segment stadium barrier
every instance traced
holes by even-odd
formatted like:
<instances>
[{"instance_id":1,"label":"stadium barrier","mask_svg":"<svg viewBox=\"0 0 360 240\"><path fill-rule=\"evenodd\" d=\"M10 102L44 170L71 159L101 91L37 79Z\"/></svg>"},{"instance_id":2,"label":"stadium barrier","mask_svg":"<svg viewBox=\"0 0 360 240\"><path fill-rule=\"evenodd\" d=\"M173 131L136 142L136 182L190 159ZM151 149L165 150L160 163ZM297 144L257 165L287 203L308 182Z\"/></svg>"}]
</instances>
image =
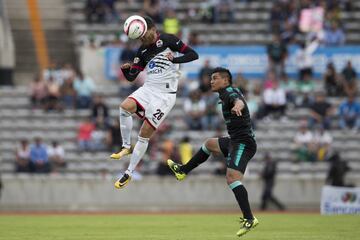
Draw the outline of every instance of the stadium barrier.
<instances>
[{"instance_id":1,"label":"stadium barrier","mask_svg":"<svg viewBox=\"0 0 360 240\"><path fill-rule=\"evenodd\" d=\"M226 184L225 176L197 175L189 176L184 182L178 182L172 177L145 176L139 181L133 181L124 190L118 190L113 187L114 180L111 176L75 175L20 175L3 175L3 190L0 205L1 211L39 210L80 211L159 211L163 210L182 211L202 210L207 211L225 210L238 211L238 207L231 191ZM315 209L319 211L321 192L324 182L324 176L301 174L297 175L283 175L278 177L274 193L289 209ZM251 204L255 209L260 203L262 188L262 181L256 176L248 175L243 182L247 187ZM353 176L349 180L356 184L360 184L360 176Z\"/></svg>"}]
</instances>

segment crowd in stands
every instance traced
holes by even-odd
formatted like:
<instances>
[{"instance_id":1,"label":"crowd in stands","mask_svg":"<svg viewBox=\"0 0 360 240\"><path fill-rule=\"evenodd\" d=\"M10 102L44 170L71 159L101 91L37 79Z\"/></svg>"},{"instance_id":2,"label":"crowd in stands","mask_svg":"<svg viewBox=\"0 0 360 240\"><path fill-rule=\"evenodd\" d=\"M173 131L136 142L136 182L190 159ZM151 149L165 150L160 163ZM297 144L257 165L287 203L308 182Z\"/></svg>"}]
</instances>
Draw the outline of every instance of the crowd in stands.
<instances>
[{"instance_id":1,"label":"crowd in stands","mask_svg":"<svg viewBox=\"0 0 360 240\"><path fill-rule=\"evenodd\" d=\"M282 42L286 44L296 42L300 34L306 34L306 37L310 38L316 35L321 37L323 43L328 46L336 46L343 45L345 41L345 35L341 20L341 15L343 11L352 11L352 4L350 0L319 0L315 1L305 0L296 1L292 0L279 0L274 3L270 13L270 28L271 32L280 36Z\"/></svg>"},{"instance_id":2,"label":"crowd in stands","mask_svg":"<svg viewBox=\"0 0 360 240\"><path fill-rule=\"evenodd\" d=\"M322 77L321 88L318 88L313 75L313 60L312 55L321 44L336 46L344 44L345 38L340 19L341 11L352 11L351 1L322 0L316 1L303 0L299 1L282 0L272 5L270 17L270 30L273 34L272 40L267 47L269 68L263 80L250 83L240 72L234 75L234 86L239 87L246 98L255 129L258 121L288 121L287 113L288 109L299 108L309 109L309 117L301 122L293 141L293 147L297 160L306 162L325 161L331 158L333 153L331 129L341 129L345 132L360 133L360 104L356 97L358 93L357 74L350 60L340 72L336 69L334 63L329 62ZM49 68L36 75L31 85L31 102L34 109L39 108L48 111L62 111L66 109L88 109L90 114L78 127L76 140L80 151L117 151L121 146L120 125L119 120L110 118L109 109L102 95L95 94L96 87L93 80L69 64L60 67L53 63ZM181 84L179 94L184 100L183 108L184 114L183 120L187 130L198 131L224 131L217 96L210 91L210 77L213 67L209 58L204 63L196 80ZM65 167L64 151L56 141L48 147L43 144L39 137L30 147L26 140L22 141L16 151L16 172L58 172ZM161 162L157 171L161 176L169 173L164 161L170 157L183 163L189 160L193 149L187 136L178 144L169 140L168 135L171 131L171 125L165 121L150 142L149 152L150 158L155 157L158 148L161 153ZM158 24L162 24L165 32L181 35L181 26L175 12L178 1L146 0L143 6L143 12L152 17ZM233 0L218 0L216 1L205 1L200 9L189 9L188 14L207 23L234 22ZM87 0L84 12L88 23L99 23L103 24L117 22L127 17L116 9L116 0ZM304 9L323 9L322 36L319 31L315 34L309 30L303 31L300 23ZM285 71L285 63L289 57L288 44L299 43L299 49L294 53L298 70L298 78L289 78ZM119 65L133 60L138 44L124 41L120 42L123 49L119 58ZM129 84L119 70L119 79L121 83L120 97L125 97L142 85L143 79L142 75L134 82ZM189 45L201 45L197 33L192 31L189 35ZM345 99L336 107L329 99L333 97L341 97ZM307 33L305 40L298 41L300 33ZM129 5L134 2L129 0Z\"/></svg>"},{"instance_id":3,"label":"crowd in stands","mask_svg":"<svg viewBox=\"0 0 360 240\"><path fill-rule=\"evenodd\" d=\"M53 141L50 146L48 146L42 142L42 137L35 137L33 144L29 144L28 140L24 139L20 142L19 146L17 146L16 151L15 171L19 173L57 173L65 171L66 163L64 158L65 152L63 148L57 141Z\"/></svg>"},{"instance_id":4,"label":"crowd in stands","mask_svg":"<svg viewBox=\"0 0 360 240\"><path fill-rule=\"evenodd\" d=\"M62 67L60 67L55 64L51 64L51 66L40 73L36 74L32 83L31 84L31 101L33 109L39 108L47 111L54 110L62 111L64 109L84 109L89 108L92 102L92 95L95 89L94 81L89 77L84 76L81 70L75 70L70 64L66 64Z\"/></svg>"}]
</instances>

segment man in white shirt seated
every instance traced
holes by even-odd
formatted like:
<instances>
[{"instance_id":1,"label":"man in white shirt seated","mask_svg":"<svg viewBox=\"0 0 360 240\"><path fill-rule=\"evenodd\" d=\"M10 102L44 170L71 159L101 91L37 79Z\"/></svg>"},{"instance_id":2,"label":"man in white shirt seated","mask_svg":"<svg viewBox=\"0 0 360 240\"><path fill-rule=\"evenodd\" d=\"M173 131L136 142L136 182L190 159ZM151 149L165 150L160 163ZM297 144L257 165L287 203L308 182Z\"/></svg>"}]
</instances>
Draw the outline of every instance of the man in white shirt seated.
<instances>
[{"instance_id":1,"label":"man in white shirt seated","mask_svg":"<svg viewBox=\"0 0 360 240\"><path fill-rule=\"evenodd\" d=\"M53 141L51 145L48 149L48 156L52 167L50 168L53 170L51 171L56 173L63 169L66 165L65 158L64 160L65 152L62 146L59 145L57 141Z\"/></svg>"},{"instance_id":2,"label":"man in white shirt seated","mask_svg":"<svg viewBox=\"0 0 360 240\"><path fill-rule=\"evenodd\" d=\"M264 117L270 114L274 115L276 118L283 117L285 114L287 100L286 99L286 94L284 89L280 87L278 81L274 80L272 88L265 89L263 93L264 111Z\"/></svg>"}]
</instances>

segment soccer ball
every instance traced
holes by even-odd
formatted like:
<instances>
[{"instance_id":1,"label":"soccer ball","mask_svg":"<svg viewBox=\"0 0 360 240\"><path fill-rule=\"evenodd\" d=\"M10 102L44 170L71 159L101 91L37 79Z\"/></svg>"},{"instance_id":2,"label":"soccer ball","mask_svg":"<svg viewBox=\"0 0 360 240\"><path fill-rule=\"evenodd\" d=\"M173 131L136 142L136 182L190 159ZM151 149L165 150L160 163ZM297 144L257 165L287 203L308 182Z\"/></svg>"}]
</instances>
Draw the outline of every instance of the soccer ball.
<instances>
[{"instance_id":1,"label":"soccer ball","mask_svg":"<svg viewBox=\"0 0 360 240\"><path fill-rule=\"evenodd\" d=\"M127 36L131 39L137 39L145 35L145 34L147 30L147 26L146 22L144 18L138 15L135 15L128 17L124 24L124 31Z\"/></svg>"}]
</instances>

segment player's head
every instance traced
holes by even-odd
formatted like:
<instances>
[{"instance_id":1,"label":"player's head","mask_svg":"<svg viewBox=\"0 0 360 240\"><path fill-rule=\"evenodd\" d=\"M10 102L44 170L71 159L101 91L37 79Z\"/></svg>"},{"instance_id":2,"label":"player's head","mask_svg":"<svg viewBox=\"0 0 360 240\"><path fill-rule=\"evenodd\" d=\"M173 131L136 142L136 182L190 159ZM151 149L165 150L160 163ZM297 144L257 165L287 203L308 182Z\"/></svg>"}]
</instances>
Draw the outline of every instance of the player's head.
<instances>
[{"instance_id":1,"label":"player's head","mask_svg":"<svg viewBox=\"0 0 360 240\"><path fill-rule=\"evenodd\" d=\"M150 17L146 16L144 18L146 22L147 26L147 30L144 36L140 38L140 39L144 45L149 45L153 43L156 39L157 35L157 30L155 25L153 21Z\"/></svg>"},{"instance_id":2,"label":"player's head","mask_svg":"<svg viewBox=\"0 0 360 240\"><path fill-rule=\"evenodd\" d=\"M214 69L211 75L211 90L215 92L219 91L219 90L227 87L232 85L232 75L228 69L222 67L218 67Z\"/></svg>"}]
</instances>

